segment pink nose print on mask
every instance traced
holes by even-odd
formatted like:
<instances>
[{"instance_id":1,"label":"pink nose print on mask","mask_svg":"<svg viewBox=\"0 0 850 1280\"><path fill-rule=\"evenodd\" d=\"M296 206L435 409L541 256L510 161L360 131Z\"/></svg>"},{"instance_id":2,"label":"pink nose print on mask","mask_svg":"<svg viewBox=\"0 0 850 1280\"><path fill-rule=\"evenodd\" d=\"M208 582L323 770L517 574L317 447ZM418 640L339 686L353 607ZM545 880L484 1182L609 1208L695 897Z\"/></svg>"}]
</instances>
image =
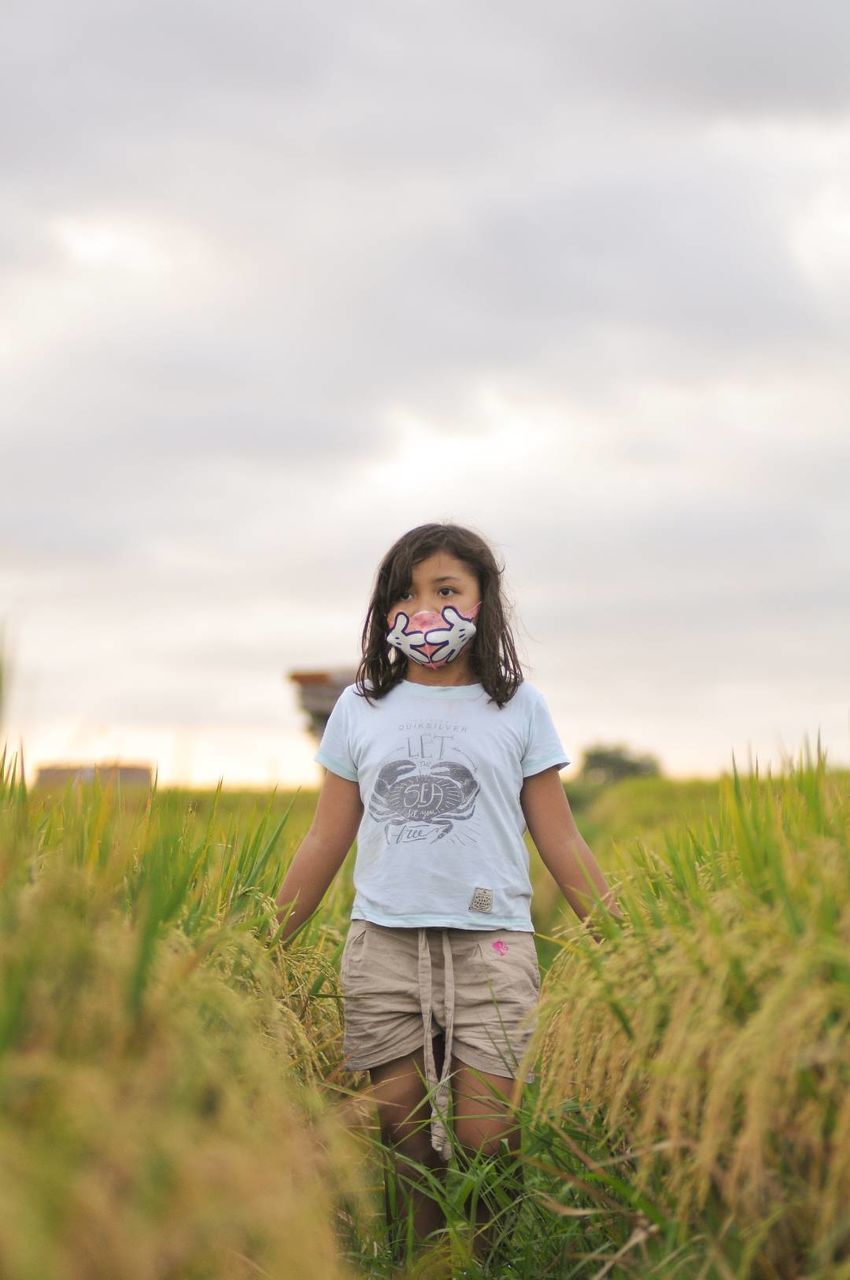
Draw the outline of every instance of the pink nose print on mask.
<instances>
[{"instance_id":1,"label":"pink nose print on mask","mask_svg":"<svg viewBox=\"0 0 850 1280\"><path fill-rule=\"evenodd\" d=\"M445 624L442 615L434 611L423 611L416 612L409 620L409 630L426 635L433 630L445 628ZM440 645L435 643L428 643L427 639L420 645L420 652L425 656L429 663L433 654L439 650Z\"/></svg>"},{"instance_id":2,"label":"pink nose print on mask","mask_svg":"<svg viewBox=\"0 0 850 1280\"><path fill-rule=\"evenodd\" d=\"M492 943L492 948L498 955L503 956L509 951L509 945L502 940L497 940Z\"/></svg>"}]
</instances>

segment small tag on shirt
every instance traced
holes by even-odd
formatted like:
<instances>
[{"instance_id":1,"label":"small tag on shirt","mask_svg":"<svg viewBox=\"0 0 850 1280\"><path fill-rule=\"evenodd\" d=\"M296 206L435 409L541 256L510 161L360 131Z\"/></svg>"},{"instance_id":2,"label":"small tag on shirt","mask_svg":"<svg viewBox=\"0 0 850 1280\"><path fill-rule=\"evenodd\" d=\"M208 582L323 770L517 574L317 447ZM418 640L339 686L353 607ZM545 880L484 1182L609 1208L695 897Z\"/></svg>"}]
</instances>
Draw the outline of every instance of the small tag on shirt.
<instances>
[{"instance_id":1,"label":"small tag on shirt","mask_svg":"<svg viewBox=\"0 0 850 1280\"><path fill-rule=\"evenodd\" d=\"M469 905L469 910L473 911L488 912L492 912L493 906L494 891L490 888L476 887Z\"/></svg>"}]
</instances>

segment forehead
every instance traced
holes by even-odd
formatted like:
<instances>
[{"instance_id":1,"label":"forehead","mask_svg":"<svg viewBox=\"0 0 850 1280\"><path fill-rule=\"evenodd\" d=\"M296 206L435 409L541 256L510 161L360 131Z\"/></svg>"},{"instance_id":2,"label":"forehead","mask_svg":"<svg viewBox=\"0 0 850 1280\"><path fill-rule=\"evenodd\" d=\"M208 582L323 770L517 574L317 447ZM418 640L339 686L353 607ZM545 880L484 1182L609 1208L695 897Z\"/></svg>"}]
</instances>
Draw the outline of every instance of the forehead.
<instances>
[{"instance_id":1,"label":"forehead","mask_svg":"<svg viewBox=\"0 0 850 1280\"><path fill-rule=\"evenodd\" d=\"M430 583L442 578L450 578L461 581L476 581L475 574L468 564L447 552L439 551L414 565L412 571L412 578L414 582L423 584Z\"/></svg>"}]
</instances>

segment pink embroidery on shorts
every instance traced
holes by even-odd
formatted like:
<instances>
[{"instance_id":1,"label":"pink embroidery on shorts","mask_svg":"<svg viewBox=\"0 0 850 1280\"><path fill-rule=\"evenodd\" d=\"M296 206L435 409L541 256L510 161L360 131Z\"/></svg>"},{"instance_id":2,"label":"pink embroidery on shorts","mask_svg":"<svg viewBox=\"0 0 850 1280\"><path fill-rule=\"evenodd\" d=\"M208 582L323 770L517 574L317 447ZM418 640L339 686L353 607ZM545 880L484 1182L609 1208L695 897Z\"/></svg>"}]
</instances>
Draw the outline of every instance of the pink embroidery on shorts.
<instances>
[{"instance_id":1,"label":"pink embroidery on shorts","mask_svg":"<svg viewBox=\"0 0 850 1280\"><path fill-rule=\"evenodd\" d=\"M491 944L494 951L501 956L507 954L510 946L502 940L497 940Z\"/></svg>"}]
</instances>

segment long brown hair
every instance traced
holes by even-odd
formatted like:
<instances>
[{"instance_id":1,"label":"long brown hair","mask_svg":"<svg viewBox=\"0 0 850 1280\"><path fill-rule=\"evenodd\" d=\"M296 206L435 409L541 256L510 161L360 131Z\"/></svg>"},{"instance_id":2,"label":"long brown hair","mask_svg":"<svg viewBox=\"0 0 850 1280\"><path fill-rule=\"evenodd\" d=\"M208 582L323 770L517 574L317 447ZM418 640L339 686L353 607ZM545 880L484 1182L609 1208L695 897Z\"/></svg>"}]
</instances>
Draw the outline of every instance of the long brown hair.
<instances>
[{"instance_id":1,"label":"long brown hair","mask_svg":"<svg viewBox=\"0 0 850 1280\"><path fill-rule=\"evenodd\" d=\"M470 665L492 700L501 708L513 695L524 678L508 620L502 585L503 566L499 566L492 550L483 538L469 529L450 523L429 523L415 528L402 535L385 555L379 567L362 634L362 656L356 678L357 691L369 701L383 697L405 677L407 659L387 642L389 609L411 586L413 566L439 551L444 551L464 562L477 577L482 604L476 618L476 634L470 648Z\"/></svg>"}]
</instances>

